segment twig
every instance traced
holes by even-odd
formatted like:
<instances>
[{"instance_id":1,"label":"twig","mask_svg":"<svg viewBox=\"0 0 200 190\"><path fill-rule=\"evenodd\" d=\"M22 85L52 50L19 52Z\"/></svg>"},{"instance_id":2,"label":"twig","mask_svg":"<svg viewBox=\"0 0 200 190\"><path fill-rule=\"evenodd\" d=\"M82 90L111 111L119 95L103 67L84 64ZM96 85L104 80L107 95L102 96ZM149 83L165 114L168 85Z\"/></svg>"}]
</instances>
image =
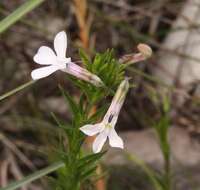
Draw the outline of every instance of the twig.
<instances>
[{"instance_id":1,"label":"twig","mask_svg":"<svg viewBox=\"0 0 200 190\"><path fill-rule=\"evenodd\" d=\"M3 160L1 164L0 171L0 183L2 187L5 187L7 185L8 177L8 169L10 162L10 160L8 159L4 160Z\"/></svg>"},{"instance_id":2,"label":"twig","mask_svg":"<svg viewBox=\"0 0 200 190\"><path fill-rule=\"evenodd\" d=\"M89 32L91 24L91 17L88 17L88 15L87 8L88 10L87 0L73 0L74 4L75 13L79 28L80 32L79 33L83 48L87 50L89 47Z\"/></svg>"},{"instance_id":3,"label":"twig","mask_svg":"<svg viewBox=\"0 0 200 190\"><path fill-rule=\"evenodd\" d=\"M17 157L18 155L18 157L26 166L32 170L35 170L36 169L32 162L20 151L16 145L15 145L7 138L1 133L0 134L0 141L2 141L12 152L16 154Z\"/></svg>"},{"instance_id":4,"label":"twig","mask_svg":"<svg viewBox=\"0 0 200 190\"><path fill-rule=\"evenodd\" d=\"M10 157L9 155L11 162L11 168L10 169L12 173L16 180L21 180L23 177L23 175L19 167L18 166L14 157L12 154L13 153L10 153ZM22 190L27 190L27 188L25 185L23 188L22 186Z\"/></svg>"}]
</instances>

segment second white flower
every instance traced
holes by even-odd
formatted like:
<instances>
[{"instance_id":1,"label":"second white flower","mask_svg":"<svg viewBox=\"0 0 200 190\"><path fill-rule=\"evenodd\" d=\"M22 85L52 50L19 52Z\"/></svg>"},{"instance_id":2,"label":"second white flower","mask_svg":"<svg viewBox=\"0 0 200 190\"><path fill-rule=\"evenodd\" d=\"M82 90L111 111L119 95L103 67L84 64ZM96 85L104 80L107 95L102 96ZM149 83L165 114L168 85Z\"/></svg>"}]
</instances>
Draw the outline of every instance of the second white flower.
<instances>
[{"instance_id":1,"label":"second white flower","mask_svg":"<svg viewBox=\"0 0 200 190\"><path fill-rule=\"evenodd\" d=\"M115 130L115 127L120 111L125 99L127 93L129 88L129 83L127 78L123 80L119 86L110 106L101 123L93 124L89 124L85 125L79 129L83 132L83 133L89 136L92 136L98 134L93 143L93 152L96 153L100 152L108 137L110 146L113 147L124 148L124 144L123 141L118 135Z\"/></svg>"}]
</instances>

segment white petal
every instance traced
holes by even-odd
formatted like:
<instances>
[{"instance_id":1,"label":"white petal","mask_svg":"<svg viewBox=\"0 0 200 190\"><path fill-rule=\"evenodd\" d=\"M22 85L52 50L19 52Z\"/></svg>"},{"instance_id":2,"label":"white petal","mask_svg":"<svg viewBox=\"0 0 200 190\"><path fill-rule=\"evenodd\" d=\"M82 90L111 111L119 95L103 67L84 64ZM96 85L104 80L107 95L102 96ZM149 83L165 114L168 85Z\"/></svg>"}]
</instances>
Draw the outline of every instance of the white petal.
<instances>
[{"instance_id":1,"label":"white petal","mask_svg":"<svg viewBox=\"0 0 200 190\"><path fill-rule=\"evenodd\" d=\"M36 55L34 56L33 60L37 63L43 65L51 65L56 63L57 62L57 58L53 50L50 48L46 46L41 46L43 47L40 47Z\"/></svg>"},{"instance_id":2,"label":"white petal","mask_svg":"<svg viewBox=\"0 0 200 190\"><path fill-rule=\"evenodd\" d=\"M108 137L109 139L109 143L111 147L116 147L124 149L122 148L124 148L124 144L122 139L120 138L122 137L119 137L114 128L112 128L109 133Z\"/></svg>"},{"instance_id":3,"label":"white petal","mask_svg":"<svg viewBox=\"0 0 200 190\"><path fill-rule=\"evenodd\" d=\"M49 76L51 74L57 70L59 70L59 68L57 66L51 65L52 66L48 66L36 69L32 71L31 75L33 79L34 80L35 80Z\"/></svg>"},{"instance_id":4,"label":"white petal","mask_svg":"<svg viewBox=\"0 0 200 190\"><path fill-rule=\"evenodd\" d=\"M67 44L67 36L65 32L63 31L61 32L60 32L55 36L54 43L54 48L58 57L63 58L65 58L66 54Z\"/></svg>"},{"instance_id":5,"label":"white petal","mask_svg":"<svg viewBox=\"0 0 200 190\"><path fill-rule=\"evenodd\" d=\"M83 133L89 136L92 136L96 134L101 132L105 128L104 125L103 126L100 122L99 124L91 125L90 124L86 125L85 125L79 129L83 132Z\"/></svg>"},{"instance_id":6,"label":"white petal","mask_svg":"<svg viewBox=\"0 0 200 190\"><path fill-rule=\"evenodd\" d=\"M93 143L93 152L96 153L100 152L103 146L106 141L108 135L108 131L106 129L102 131L96 138Z\"/></svg>"}]
</instances>

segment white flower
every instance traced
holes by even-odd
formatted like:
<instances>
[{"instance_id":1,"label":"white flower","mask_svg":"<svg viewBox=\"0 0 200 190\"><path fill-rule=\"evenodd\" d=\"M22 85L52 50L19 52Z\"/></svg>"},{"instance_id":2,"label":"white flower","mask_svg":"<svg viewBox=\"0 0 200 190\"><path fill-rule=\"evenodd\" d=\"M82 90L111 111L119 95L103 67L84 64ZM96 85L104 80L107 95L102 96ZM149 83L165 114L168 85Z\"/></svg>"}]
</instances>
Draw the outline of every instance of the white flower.
<instances>
[{"instance_id":1,"label":"white flower","mask_svg":"<svg viewBox=\"0 0 200 190\"><path fill-rule=\"evenodd\" d=\"M124 148L123 140L118 136L115 130L115 127L120 111L125 99L127 93L129 88L129 83L127 78L123 80L119 86L110 106L101 123L93 124L95 125L89 124L85 125L79 129L88 136L92 136L98 134L96 138L93 143L93 152L96 153L100 152L103 146L107 139L108 137L110 146L113 147Z\"/></svg>"},{"instance_id":2,"label":"white flower","mask_svg":"<svg viewBox=\"0 0 200 190\"><path fill-rule=\"evenodd\" d=\"M72 62L71 63L71 58L66 58L67 42L67 37L66 33L63 31L58 33L55 37L54 42L54 46L55 52L50 48L46 46L44 46L40 47L33 59L35 62L41 65L45 65L45 67L39 68L32 71L31 75L34 81L35 80L40 79L48 76L58 70L60 70L67 73L72 75L80 79L84 80L93 84L97 86L101 86L104 84L103 83L99 77L91 73L87 70L79 66Z\"/></svg>"},{"instance_id":3,"label":"white flower","mask_svg":"<svg viewBox=\"0 0 200 190\"><path fill-rule=\"evenodd\" d=\"M55 36L54 43L54 48L56 53L56 55L52 49L46 46L44 46L40 47L37 53L34 57L33 60L37 63L41 65L49 65L38 69L33 70L31 74L32 78L35 80L48 76L54 72L58 70L66 69L67 63L69 63L71 62L71 58L66 58L65 53L66 55L67 43L67 37L65 32L64 31L60 32Z\"/></svg>"}]
</instances>

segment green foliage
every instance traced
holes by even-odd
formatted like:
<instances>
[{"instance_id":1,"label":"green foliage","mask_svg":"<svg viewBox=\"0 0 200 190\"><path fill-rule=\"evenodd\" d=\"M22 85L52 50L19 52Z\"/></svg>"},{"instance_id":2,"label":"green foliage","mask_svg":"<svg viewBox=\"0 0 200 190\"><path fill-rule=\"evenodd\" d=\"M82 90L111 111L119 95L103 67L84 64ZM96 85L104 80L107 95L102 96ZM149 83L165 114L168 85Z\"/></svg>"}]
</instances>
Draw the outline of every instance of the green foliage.
<instances>
[{"instance_id":1,"label":"green foliage","mask_svg":"<svg viewBox=\"0 0 200 190\"><path fill-rule=\"evenodd\" d=\"M155 128L157 132L159 138L161 149L163 152L166 157L169 153L168 135L168 129L170 125L168 124L170 124L169 121L170 121L168 117L166 116L162 116L162 117L159 122L155 125Z\"/></svg>"},{"instance_id":2,"label":"green foliage","mask_svg":"<svg viewBox=\"0 0 200 190\"><path fill-rule=\"evenodd\" d=\"M79 105L81 106L82 104L78 104L69 96L68 96L65 91L63 94L67 100L69 106L74 114L73 120L71 126L64 124L63 124L59 121L55 115L54 114L54 119L55 119L59 127L60 127L64 130L68 140L68 144L67 148L61 144L60 149L57 153L59 154L59 159L61 159L65 164L65 168L63 168L57 171L57 176L56 180L53 180L54 182L55 187L61 190L66 189L79 189L81 183L88 179L91 175L93 175L96 169L96 162L102 157L104 153L93 154L89 154L89 155L82 152L81 147L82 144L84 139L84 135L82 133L79 129L79 128L85 121L86 116L85 116L78 112L84 108L77 109Z\"/></svg>"},{"instance_id":3,"label":"green foliage","mask_svg":"<svg viewBox=\"0 0 200 190\"><path fill-rule=\"evenodd\" d=\"M76 78L67 76L71 79L72 83L80 89L80 97L78 101L71 96L65 89L63 86L58 86L64 99L72 114L72 120L70 123L66 123L59 120L55 114L52 115L57 125L62 131L62 133L58 135L58 143L56 144L55 159L61 161L62 167L57 168L56 175L57 176L49 178L51 179L53 189L60 190L64 190L68 189L72 190L76 190L80 189L80 185L85 183L91 180L91 176L95 175L97 163L101 158L105 152L101 153L93 154L86 152L81 148L85 139L85 135L78 129L83 125L91 123L95 123L101 119L105 113L108 107L107 103L106 98L113 95L116 89L120 82L124 79L125 67L124 65L119 63L114 57L113 50L109 50L104 53L96 55L92 61L88 57L83 51L80 51L80 56L84 66L91 72L96 75L100 77L106 86L98 88L84 81L78 80ZM95 112L92 111L95 107Z\"/></svg>"},{"instance_id":4,"label":"green foliage","mask_svg":"<svg viewBox=\"0 0 200 190\"><path fill-rule=\"evenodd\" d=\"M118 62L114 57L113 51L107 51L102 54L97 54L92 62L84 52L80 50L80 56L83 63L88 70L93 73L99 76L102 80L106 86L105 89L98 88L90 84L83 81L78 80L70 76L71 81L79 88L81 92L80 99L77 101L73 99L63 87L59 86L59 87L68 107L69 107L73 116L71 124L64 124L59 121L55 115L53 116L58 126L63 129L68 140L68 144L67 147L60 143L60 148L58 152L60 158L65 164L65 168L58 169L56 180L53 180L55 189L63 190L68 189L72 190L75 189L79 189L81 183L83 183L90 178L91 175L94 175L96 168L96 164L99 159L104 155L104 153L92 154L88 154L83 152L81 148L85 137L79 129L82 125L89 123L95 122L100 119L101 119L106 110L108 106L104 102L106 97L112 95L112 93L124 77L124 71L125 67ZM105 104L99 109L97 109L95 113L91 114L93 107L103 103ZM59 139L64 141L66 137Z\"/></svg>"},{"instance_id":5,"label":"green foliage","mask_svg":"<svg viewBox=\"0 0 200 190\"><path fill-rule=\"evenodd\" d=\"M64 90L60 85L59 87L60 89L67 105L70 109L74 118L73 120L75 121L73 122L80 123L82 122L80 121L84 119L83 107L84 106L80 104L80 105L76 103L68 93L68 92Z\"/></svg>"},{"instance_id":6,"label":"green foliage","mask_svg":"<svg viewBox=\"0 0 200 190\"><path fill-rule=\"evenodd\" d=\"M160 147L163 155L164 161L164 174L160 177L162 178L158 178L158 180L162 186L163 188L163 190L170 190L171 188L171 180L170 161L170 145L168 139L168 133L170 125L170 119L169 115L170 105L170 100L168 97L164 97L163 99L163 103L162 114L160 119L154 126L155 129L160 143Z\"/></svg>"},{"instance_id":7,"label":"green foliage","mask_svg":"<svg viewBox=\"0 0 200 190\"><path fill-rule=\"evenodd\" d=\"M66 189L78 189L80 188L80 184L85 182L92 174L93 176L96 169L96 164L99 159L104 155L104 151L103 153L92 154L88 154L84 153L81 151L82 139L83 136L79 130L74 130L74 128L71 128L71 134L67 132L68 142L68 147L66 150L64 146L60 146L60 150L56 153L59 154L59 160L61 160L65 163L65 167L58 170L57 171L57 176L54 180L52 177L51 181L53 182L54 188L52 189L57 189L57 188L61 190ZM62 127L63 125L58 124Z\"/></svg>"},{"instance_id":8,"label":"green foliage","mask_svg":"<svg viewBox=\"0 0 200 190\"><path fill-rule=\"evenodd\" d=\"M90 59L87 55L83 50L80 50L79 52L82 63L85 67L88 70L94 74L95 74L102 80L105 85L104 87L98 88L86 82L77 79L73 77L69 77L74 84L74 85L78 87L83 94L81 96L80 103L83 102L84 97L86 98L87 104L85 110L81 109L79 105L79 110L83 112L84 111L88 113L94 105L98 105L97 104L108 96L113 95L117 87L123 79L124 77L125 69L125 65L121 64L115 59L113 50L108 50L104 53L100 53L96 54L96 55L92 61Z\"/></svg>"},{"instance_id":9,"label":"green foliage","mask_svg":"<svg viewBox=\"0 0 200 190\"><path fill-rule=\"evenodd\" d=\"M82 125L89 123L95 122L101 118L107 109L108 105L104 102L106 97L112 95L112 90L115 90L116 86L121 82L124 71L117 61L113 57L113 51L108 51L103 54L98 54L92 63L86 55L81 50L80 54L86 68L102 77L101 79L108 85L106 88L113 88L107 91L102 89L97 88L90 84L76 79L70 76L71 81L78 87L79 87L82 93L78 101L74 100L63 87L59 86L59 87L68 107L69 107L73 115L71 124L61 123L57 117L53 113L53 116L58 126L65 132L64 136L67 136L68 142L67 147L60 143L60 147L58 153L59 157L65 164L65 168L59 169L57 172L57 177L53 180L52 180L55 188L60 190L69 189L79 189L81 183L85 183L95 172L97 166L96 165L97 161L104 155L104 153L92 154L88 154L83 152L81 148L85 137L79 129ZM99 103L103 103L106 104L91 115L91 109ZM64 141L66 137L59 139ZM116 77L109 77L109 75L113 75ZM105 75L103 72L105 68ZM116 76L120 73L119 77ZM110 85L113 83L115 85ZM103 69L102 71L101 66Z\"/></svg>"},{"instance_id":10,"label":"green foliage","mask_svg":"<svg viewBox=\"0 0 200 190\"><path fill-rule=\"evenodd\" d=\"M83 51L80 51L80 56L82 61L86 68L87 69L101 78L104 83L108 88L112 89L117 87L119 83L123 80L125 71L125 65L119 63L119 62L114 56L114 51L112 50L108 50L104 53L97 53L94 58L92 62L91 61Z\"/></svg>"}]
</instances>

